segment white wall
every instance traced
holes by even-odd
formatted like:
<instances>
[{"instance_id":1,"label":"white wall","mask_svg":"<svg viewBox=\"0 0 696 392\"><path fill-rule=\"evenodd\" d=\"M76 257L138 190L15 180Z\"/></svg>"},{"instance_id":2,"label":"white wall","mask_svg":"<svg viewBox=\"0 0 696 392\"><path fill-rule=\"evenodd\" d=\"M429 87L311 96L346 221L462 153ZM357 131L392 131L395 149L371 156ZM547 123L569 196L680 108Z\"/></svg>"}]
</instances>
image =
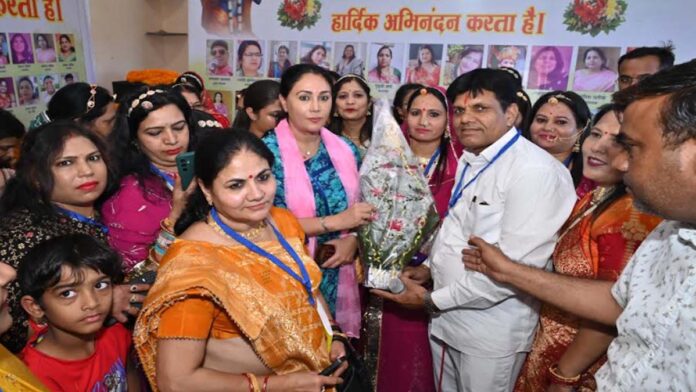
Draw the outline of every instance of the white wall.
<instances>
[{"instance_id":1,"label":"white wall","mask_svg":"<svg viewBox=\"0 0 696 392\"><path fill-rule=\"evenodd\" d=\"M145 32L163 30L171 32L187 32L187 2L183 0L89 0L91 33L96 83L111 90L111 81L124 80L127 72L131 70L151 68L165 68L180 72L186 70L188 62L188 41L186 36L147 36Z\"/></svg>"}]
</instances>

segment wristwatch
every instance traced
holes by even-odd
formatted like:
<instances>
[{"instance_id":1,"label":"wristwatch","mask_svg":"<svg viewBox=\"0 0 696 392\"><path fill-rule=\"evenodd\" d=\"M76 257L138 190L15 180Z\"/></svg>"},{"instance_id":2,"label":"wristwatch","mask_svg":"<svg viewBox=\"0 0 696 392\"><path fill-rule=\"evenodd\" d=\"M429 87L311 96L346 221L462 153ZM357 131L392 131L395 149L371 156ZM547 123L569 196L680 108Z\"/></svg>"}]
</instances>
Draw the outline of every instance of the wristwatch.
<instances>
[{"instance_id":1,"label":"wristwatch","mask_svg":"<svg viewBox=\"0 0 696 392\"><path fill-rule=\"evenodd\" d=\"M437 306L433 301L431 296L432 292L427 292L424 296L424 308L427 313L432 315L440 312L440 310Z\"/></svg>"}]
</instances>

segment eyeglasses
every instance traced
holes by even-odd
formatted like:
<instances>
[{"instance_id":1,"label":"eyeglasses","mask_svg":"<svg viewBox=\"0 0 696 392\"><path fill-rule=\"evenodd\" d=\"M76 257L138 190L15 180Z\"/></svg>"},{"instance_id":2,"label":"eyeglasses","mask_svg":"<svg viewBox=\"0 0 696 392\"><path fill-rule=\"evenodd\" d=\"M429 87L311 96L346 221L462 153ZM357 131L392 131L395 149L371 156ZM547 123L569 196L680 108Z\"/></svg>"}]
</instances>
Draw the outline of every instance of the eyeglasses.
<instances>
[{"instance_id":1,"label":"eyeglasses","mask_svg":"<svg viewBox=\"0 0 696 392\"><path fill-rule=\"evenodd\" d=\"M211 49L211 54L214 55L225 55L227 52L227 50L223 49L213 49L212 51Z\"/></svg>"},{"instance_id":2,"label":"eyeglasses","mask_svg":"<svg viewBox=\"0 0 696 392\"><path fill-rule=\"evenodd\" d=\"M261 58L262 56L262 54L260 53L244 53L243 56L246 57L252 57Z\"/></svg>"}]
</instances>

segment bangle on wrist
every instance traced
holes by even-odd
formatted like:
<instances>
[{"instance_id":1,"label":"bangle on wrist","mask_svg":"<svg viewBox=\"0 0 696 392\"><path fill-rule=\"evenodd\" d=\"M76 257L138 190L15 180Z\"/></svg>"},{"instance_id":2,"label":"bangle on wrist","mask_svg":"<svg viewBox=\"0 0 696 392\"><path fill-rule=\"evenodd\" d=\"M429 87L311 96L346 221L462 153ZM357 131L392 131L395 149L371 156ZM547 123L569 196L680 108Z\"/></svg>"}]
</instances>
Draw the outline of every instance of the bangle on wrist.
<instances>
[{"instance_id":1,"label":"bangle on wrist","mask_svg":"<svg viewBox=\"0 0 696 392\"><path fill-rule=\"evenodd\" d=\"M548 369L548 375L552 383L567 386L576 386L580 383L581 374L571 377L566 377L561 375L558 367L558 363L551 365Z\"/></svg>"},{"instance_id":2,"label":"bangle on wrist","mask_svg":"<svg viewBox=\"0 0 696 392\"><path fill-rule=\"evenodd\" d=\"M331 232L326 223L326 218L325 216L319 218L319 221L323 230L324 230L324 233L328 233Z\"/></svg>"},{"instance_id":3,"label":"bangle on wrist","mask_svg":"<svg viewBox=\"0 0 696 392\"><path fill-rule=\"evenodd\" d=\"M268 392L268 381L270 377L270 375L266 375L263 381L262 392Z\"/></svg>"},{"instance_id":4,"label":"bangle on wrist","mask_svg":"<svg viewBox=\"0 0 696 392\"><path fill-rule=\"evenodd\" d=\"M254 374L250 373L243 373L243 374L247 379L249 386L249 391L252 392L261 392L261 391L257 377Z\"/></svg>"}]
</instances>

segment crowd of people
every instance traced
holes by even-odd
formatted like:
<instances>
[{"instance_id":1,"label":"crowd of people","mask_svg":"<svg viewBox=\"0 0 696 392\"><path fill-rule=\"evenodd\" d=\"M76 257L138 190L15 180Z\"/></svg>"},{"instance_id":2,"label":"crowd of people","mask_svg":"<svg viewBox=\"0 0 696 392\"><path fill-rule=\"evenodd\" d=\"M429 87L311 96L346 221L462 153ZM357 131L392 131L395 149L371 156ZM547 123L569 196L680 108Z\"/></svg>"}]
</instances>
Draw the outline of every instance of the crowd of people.
<instances>
[{"instance_id":1,"label":"crowd of people","mask_svg":"<svg viewBox=\"0 0 696 392\"><path fill-rule=\"evenodd\" d=\"M0 300L0 391L326 391L642 391L695 389L696 281L696 60L675 65L671 47L638 47L620 58L618 75L604 75L601 50L586 50L587 84L612 80L621 90L594 113L574 91L552 90L532 104L515 69L466 68L458 63L477 51L465 48L457 56L447 90L422 82L441 71L429 46L420 47L416 66L394 96L391 110L431 192L440 223L432 242L420 249L399 276L405 289L396 292L363 288L364 267L356 230L373 221L380 207L362 201L359 170L371 144L375 106L368 81L350 71L364 67L354 61L355 48L347 44L335 74L316 64L323 60L320 45L300 65L283 64L279 46L279 63L268 74L281 80L257 80L246 89L232 125L195 71L184 72L170 85L142 87L116 98L104 87L78 82L59 88L27 130L9 111L0 110ZM550 48L534 54L534 84L545 86L562 58ZM250 76L259 69L260 45L247 40L239 49L238 71ZM400 77L390 65L391 48L383 47L378 67L368 72L370 82ZM215 61L208 71L227 73L232 66ZM228 50L224 41L211 44L212 56Z\"/></svg>"}]
</instances>

